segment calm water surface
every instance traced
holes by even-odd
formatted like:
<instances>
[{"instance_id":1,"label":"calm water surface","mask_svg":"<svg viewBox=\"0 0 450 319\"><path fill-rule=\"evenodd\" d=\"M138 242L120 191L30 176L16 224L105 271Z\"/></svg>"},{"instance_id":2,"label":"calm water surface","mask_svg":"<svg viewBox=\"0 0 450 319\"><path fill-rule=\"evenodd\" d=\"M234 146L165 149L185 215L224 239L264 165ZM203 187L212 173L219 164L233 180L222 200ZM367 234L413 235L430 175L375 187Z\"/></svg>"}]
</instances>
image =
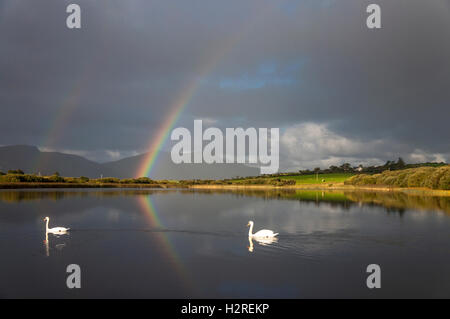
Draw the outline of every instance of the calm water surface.
<instances>
[{"instance_id":1,"label":"calm water surface","mask_svg":"<svg viewBox=\"0 0 450 319\"><path fill-rule=\"evenodd\" d=\"M390 297L450 297L450 198L408 196L404 194L374 193L328 193L312 191L255 191L249 192L173 190L13 190L2 190L0 196L0 297L59 297L66 298L91 297L188 298L250 298L359 297L367 298ZM278 241L271 243L249 242L246 225L249 220L255 221L255 230L267 228L280 233ZM366 266L373 263L381 265L382 289L369 290L366 285ZM66 284L66 266L77 263L81 268L81 289L67 289ZM59 237L45 234L44 216L50 216L50 227L58 226L71 227L70 233Z\"/></svg>"}]
</instances>

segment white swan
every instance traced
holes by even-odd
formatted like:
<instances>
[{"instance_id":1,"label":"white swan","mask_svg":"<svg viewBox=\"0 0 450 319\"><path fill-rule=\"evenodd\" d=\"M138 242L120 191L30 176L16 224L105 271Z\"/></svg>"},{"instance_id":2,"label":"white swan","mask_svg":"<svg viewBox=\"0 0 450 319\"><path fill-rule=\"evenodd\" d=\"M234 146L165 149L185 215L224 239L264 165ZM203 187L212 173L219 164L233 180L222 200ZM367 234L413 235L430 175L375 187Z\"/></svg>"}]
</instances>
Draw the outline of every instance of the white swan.
<instances>
[{"instance_id":1,"label":"white swan","mask_svg":"<svg viewBox=\"0 0 450 319\"><path fill-rule=\"evenodd\" d=\"M248 235L251 238L272 238L278 235L278 233L274 233L273 231L264 229L257 232L253 234L253 232L252 234L254 222L253 221L249 221L247 226L251 226L250 227Z\"/></svg>"},{"instance_id":2,"label":"white swan","mask_svg":"<svg viewBox=\"0 0 450 319\"><path fill-rule=\"evenodd\" d=\"M49 217L45 217L44 220L45 222L46 220L46 233L59 234L66 234L67 232L70 228L60 227L48 228L49 221Z\"/></svg>"}]
</instances>

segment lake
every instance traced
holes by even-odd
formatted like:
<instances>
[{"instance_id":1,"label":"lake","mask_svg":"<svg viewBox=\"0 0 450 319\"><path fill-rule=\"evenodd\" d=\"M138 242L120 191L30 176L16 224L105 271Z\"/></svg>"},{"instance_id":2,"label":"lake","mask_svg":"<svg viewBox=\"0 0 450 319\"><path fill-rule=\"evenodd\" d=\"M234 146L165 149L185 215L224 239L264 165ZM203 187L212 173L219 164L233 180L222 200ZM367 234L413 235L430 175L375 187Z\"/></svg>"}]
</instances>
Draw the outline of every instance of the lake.
<instances>
[{"instance_id":1,"label":"lake","mask_svg":"<svg viewBox=\"0 0 450 319\"><path fill-rule=\"evenodd\" d=\"M450 197L417 196L403 193L258 190L247 191L203 190L88 190L48 189L44 190L0 190L0 298L30 298L120 298L124 297L153 298L402 298L409 297L450 298ZM256 230L267 228L279 233L278 242L262 242L248 239L248 220L254 221ZM68 289L66 266L77 263L81 270L81 289ZM375 263L381 268L381 289L368 289L366 267ZM50 216L50 227L61 226L72 228L67 235L56 236L46 233L43 219Z\"/></svg>"}]
</instances>

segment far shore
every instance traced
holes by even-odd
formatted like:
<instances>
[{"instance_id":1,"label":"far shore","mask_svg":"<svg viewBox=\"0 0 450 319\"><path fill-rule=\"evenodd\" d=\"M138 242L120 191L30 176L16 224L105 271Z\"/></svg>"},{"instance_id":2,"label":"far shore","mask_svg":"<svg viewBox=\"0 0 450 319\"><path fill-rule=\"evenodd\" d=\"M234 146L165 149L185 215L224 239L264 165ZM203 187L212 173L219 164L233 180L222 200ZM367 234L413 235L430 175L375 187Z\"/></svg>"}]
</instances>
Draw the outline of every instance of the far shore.
<instances>
[{"instance_id":1,"label":"far shore","mask_svg":"<svg viewBox=\"0 0 450 319\"><path fill-rule=\"evenodd\" d=\"M103 183L31 183L21 182L19 183L0 183L0 189L39 189L62 188L84 189L85 188L122 188L126 189L133 188L149 189L153 188L168 189L182 188L199 189L230 190L295 190L330 191L359 191L382 192L401 192L419 196L450 196L450 190L436 190L424 188L405 188L381 186L362 186L344 185L344 183L324 184L303 184L278 186L268 185L213 185L209 184L187 185L182 185L177 183L133 184Z\"/></svg>"},{"instance_id":2,"label":"far shore","mask_svg":"<svg viewBox=\"0 0 450 319\"><path fill-rule=\"evenodd\" d=\"M76 189L91 188L185 188L187 187L177 184L158 184L160 183L152 184L131 184L109 183L39 183L33 182L29 183L25 182L21 182L17 183L0 183L0 189L37 189L60 188L72 188Z\"/></svg>"},{"instance_id":3,"label":"far shore","mask_svg":"<svg viewBox=\"0 0 450 319\"><path fill-rule=\"evenodd\" d=\"M425 188L405 188L381 186L361 186L345 185L342 183L324 185L320 184L302 184L281 186L261 185L192 185L188 188L205 189L222 189L227 190L240 189L249 189L258 190L271 189L284 190L282 189L291 190L305 190L328 191L360 191L383 192L402 192L414 195L439 196L450 196L450 190L436 190Z\"/></svg>"}]
</instances>

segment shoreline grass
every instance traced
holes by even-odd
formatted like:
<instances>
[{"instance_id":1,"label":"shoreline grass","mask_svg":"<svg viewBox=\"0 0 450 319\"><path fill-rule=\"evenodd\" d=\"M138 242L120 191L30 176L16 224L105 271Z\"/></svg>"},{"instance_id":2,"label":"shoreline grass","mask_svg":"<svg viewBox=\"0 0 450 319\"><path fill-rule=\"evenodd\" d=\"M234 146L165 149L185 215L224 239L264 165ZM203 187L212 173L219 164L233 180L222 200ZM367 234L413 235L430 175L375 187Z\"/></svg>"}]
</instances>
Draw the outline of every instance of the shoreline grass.
<instances>
[{"instance_id":1,"label":"shoreline grass","mask_svg":"<svg viewBox=\"0 0 450 319\"><path fill-rule=\"evenodd\" d=\"M372 175L364 174L355 175L344 182L346 185L363 186L382 186L404 188L424 188L436 190L450 190L450 165L438 167L428 167L410 168L401 170L389 171L385 171L381 173Z\"/></svg>"},{"instance_id":2,"label":"shoreline grass","mask_svg":"<svg viewBox=\"0 0 450 319\"><path fill-rule=\"evenodd\" d=\"M337 183L329 185L317 184L304 184L279 186L271 185L253 185L237 184L229 185L207 184L185 185L179 183L169 184L116 184L110 183L98 184L82 183L84 184L52 183L0 183L0 190L5 189L67 189L98 189L102 188L109 189L129 189L133 188L144 189L187 189L210 190L288 190L311 191L335 191L382 192L403 193L411 195L424 196L437 196L450 197L450 190L436 190L425 188L419 188L375 186L363 186L346 185L343 183Z\"/></svg>"},{"instance_id":3,"label":"shoreline grass","mask_svg":"<svg viewBox=\"0 0 450 319\"><path fill-rule=\"evenodd\" d=\"M448 196L450 192L450 165L438 167L423 167L392 171L385 171L379 174L331 173L275 176L261 176L231 179L217 180L153 180L147 177L143 177L131 179L121 179L110 177L99 179L90 179L86 177L62 177L58 175L46 176L40 176L24 174L8 174L0 176L0 189L51 188L177 188L230 189L236 188L271 189L271 188L317 190L350 190L354 189L372 191L395 191L412 192L424 194L435 194L439 196Z\"/></svg>"},{"instance_id":4,"label":"shoreline grass","mask_svg":"<svg viewBox=\"0 0 450 319\"><path fill-rule=\"evenodd\" d=\"M375 192L400 192L413 195L426 196L450 196L450 190L436 190L425 188L403 188L397 187L375 186L361 186L345 185L342 183L336 183L338 184L328 185L307 184L301 185L280 186L260 185L193 185L188 188L198 189L237 190L237 189L258 190L268 190L272 189L277 190L300 190L309 191L307 190L316 191L352 191Z\"/></svg>"},{"instance_id":5,"label":"shoreline grass","mask_svg":"<svg viewBox=\"0 0 450 319\"><path fill-rule=\"evenodd\" d=\"M183 188L183 186L179 184L169 184L171 183L163 184L156 183L154 184L135 184L137 183L130 184L108 183L52 183L22 182L17 183L0 183L0 189L36 189L43 188L41 189L56 188L115 188Z\"/></svg>"}]
</instances>

